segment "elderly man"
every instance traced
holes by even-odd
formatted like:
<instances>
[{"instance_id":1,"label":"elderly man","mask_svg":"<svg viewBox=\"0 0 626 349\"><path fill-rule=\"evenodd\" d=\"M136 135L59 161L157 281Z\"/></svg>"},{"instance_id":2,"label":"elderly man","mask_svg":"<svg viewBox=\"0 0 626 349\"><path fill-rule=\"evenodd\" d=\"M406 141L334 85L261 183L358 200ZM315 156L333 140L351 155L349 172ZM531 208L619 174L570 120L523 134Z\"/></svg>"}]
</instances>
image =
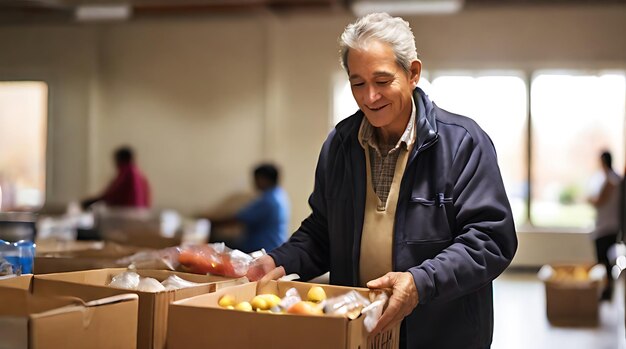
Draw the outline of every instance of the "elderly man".
<instances>
[{"instance_id":1,"label":"elderly man","mask_svg":"<svg viewBox=\"0 0 626 349\"><path fill-rule=\"evenodd\" d=\"M340 40L342 64L348 74L353 94L360 110L336 126L323 145L316 170L314 190L309 201L312 213L286 243L261 259L249 273L251 280L276 278L286 273L298 273L305 280L329 271L331 284L393 289L389 303L373 332L378 332L401 321L401 348L488 348L492 342L493 326L492 281L509 265L518 246L512 215L497 163L495 150L489 138L474 121L438 108L417 85L422 67L415 48L415 40L407 21L384 14L370 14L347 26Z\"/></svg>"}]
</instances>

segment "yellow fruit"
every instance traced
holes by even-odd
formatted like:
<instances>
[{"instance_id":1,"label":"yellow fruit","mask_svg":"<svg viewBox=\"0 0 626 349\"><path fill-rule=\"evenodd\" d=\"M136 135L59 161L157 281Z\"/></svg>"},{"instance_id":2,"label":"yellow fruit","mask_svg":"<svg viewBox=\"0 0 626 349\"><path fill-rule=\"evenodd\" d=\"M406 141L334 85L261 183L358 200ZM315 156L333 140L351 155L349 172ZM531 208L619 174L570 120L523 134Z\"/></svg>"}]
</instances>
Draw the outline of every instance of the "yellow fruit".
<instances>
[{"instance_id":1,"label":"yellow fruit","mask_svg":"<svg viewBox=\"0 0 626 349\"><path fill-rule=\"evenodd\" d=\"M272 307L270 307L267 300L264 298L258 295L253 298L250 303L253 309L260 310L267 310Z\"/></svg>"},{"instance_id":2,"label":"yellow fruit","mask_svg":"<svg viewBox=\"0 0 626 349\"><path fill-rule=\"evenodd\" d=\"M573 275L574 280L580 281L584 281L588 279L588 275L586 268L585 268L581 266L576 266L574 270Z\"/></svg>"},{"instance_id":3,"label":"yellow fruit","mask_svg":"<svg viewBox=\"0 0 626 349\"><path fill-rule=\"evenodd\" d=\"M227 294L226 294L219 299L218 304L222 307L235 306L237 303L235 297L231 295Z\"/></svg>"},{"instance_id":4,"label":"yellow fruit","mask_svg":"<svg viewBox=\"0 0 626 349\"><path fill-rule=\"evenodd\" d=\"M231 305L229 305L225 307L226 309L233 310L235 309L235 307Z\"/></svg>"},{"instance_id":5,"label":"yellow fruit","mask_svg":"<svg viewBox=\"0 0 626 349\"><path fill-rule=\"evenodd\" d=\"M314 286L309 289L307 296L308 301L315 302L317 303L321 301L327 299L326 294L323 288L319 286Z\"/></svg>"},{"instance_id":6,"label":"yellow fruit","mask_svg":"<svg viewBox=\"0 0 626 349\"><path fill-rule=\"evenodd\" d=\"M271 308L272 308L280 304L281 300L281 298L276 295L272 294L262 294L257 296L258 297L262 297L268 304L268 309Z\"/></svg>"},{"instance_id":7,"label":"yellow fruit","mask_svg":"<svg viewBox=\"0 0 626 349\"><path fill-rule=\"evenodd\" d=\"M245 301L237 304L234 308L235 310L246 311L252 311L252 307L250 303Z\"/></svg>"}]
</instances>

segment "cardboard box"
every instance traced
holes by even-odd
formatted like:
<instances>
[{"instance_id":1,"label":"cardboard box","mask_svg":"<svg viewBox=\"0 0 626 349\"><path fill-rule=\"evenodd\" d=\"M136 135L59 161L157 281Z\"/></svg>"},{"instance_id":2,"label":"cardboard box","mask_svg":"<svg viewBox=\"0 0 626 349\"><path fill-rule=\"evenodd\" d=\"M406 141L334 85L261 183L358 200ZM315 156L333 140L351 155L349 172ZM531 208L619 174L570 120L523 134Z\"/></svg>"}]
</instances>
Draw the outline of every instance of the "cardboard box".
<instances>
[{"instance_id":1,"label":"cardboard box","mask_svg":"<svg viewBox=\"0 0 626 349\"><path fill-rule=\"evenodd\" d=\"M35 294L64 295L74 296L89 300L130 292L134 292L139 295L139 315L137 331L137 348L163 348L165 344L169 303L201 294L213 292L218 289L243 283L247 279L236 279L214 276L191 274L160 270L140 270L136 272L144 277L151 277L161 281L174 274L186 280L202 284L197 286L175 290L156 292L131 291L107 286L114 276L127 270L123 268L105 269L53 274L35 275L34 290Z\"/></svg>"},{"instance_id":2,"label":"cardboard box","mask_svg":"<svg viewBox=\"0 0 626 349\"><path fill-rule=\"evenodd\" d=\"M175 302L170 304L167 347L171 349L186 348L229 348L316 349L322 348L369 349L391 349L399 347L399 337L400 325L373 338L369 338L369 334L363 325L364 315L352 320L343 317L329 316L314 316L249 312L225 309L218 305L219 299L225 294L233 295L237 301L251 300L257 293L257 283L254 282ZM272 293L282 297L288 289L295 287L302 297L306 297L309 288L316 285L323 287L329 298L344 294L353 289L368 297L368 289L313 284L309 283L272 281L262 293Z\"/></svg>"},{"instance_id":3,"label":"cardboard box","mask_svg":"<svg viewBox=\"0 0 626 349\"><path fill-rule=\"evenodd\" d=\"M129 256L146 249L141 247L123 246L115 243L107 242L100 245L94 249L75 250L47 252L38 252L34 262L34 270L35 274L57 273L94 269L113 268L125 267L128 265L121 265L118 261L122 258Z\"/></svg>"},{"instance_id":4,"label":"cardboard box","mask_svg":"<svg viewBox=\"0 0 626 349\"><path fill-rule=\"evenodd\" d=\"M174 212L145 209L146 208L121 208L103 207L95 211L95 218L97 223L97 227L103 240L108 241L116 242L124 245L145 247L159 249L173 246L177 246L181 244L182 232L180 229L180 216Z\"/></svg>"},{"instance_id":5,"label":"cardboard box","mask_svg":"<svg viewBox=\"0 0 626 349\"><path fill-rule=\"evenodd\" d=\"M91 250L97 250L105 248L105 242L101 241L60 241L53 239L36 239L36 255L41 255L53 253L58 253L78 251Z\"/></svg>"},{"instance_id":6,"label":"cardboard box","mask_svg":"<svg viewBox=\"0 0 626 349\"><path fill-rule=\"evenodd\" d=\"M0 298L3 304L0 308L0 348L28 348L32 349L61 348L136 348L138 305L138 296L134 294L123 294L86 303L77 298L41 296L29 294L31 275L0 280Z\"/></svg>"},{"instance_id":7,"label":"cardboard box","mask_svg":"<svg viewBox=\"0 0 626 349\"><path fill-rule=\"evenodd\" d=\"M11 288L15 288L23 290L30 291L31 289L33 274L25 274L24 275L16 276L12 275L0 277L0 287Z\"/></svg>"},{"instance_id":8,"label":"cardboard box","mask_svg":"<svg viewBox=\"0 0 626 349\"><path fill-rule=\"evenodd\" d=\"M551 324L558 326L597 326L599 321L599 300L604 280L593 280L580 278L575 279L566 275L573 275L575 268L582 268L586 271L590 270L592 265L559 264L550 266L556 271L553 277L544 281L546 296L546 305L547 317Z\"/></svg>"}]
</instances>

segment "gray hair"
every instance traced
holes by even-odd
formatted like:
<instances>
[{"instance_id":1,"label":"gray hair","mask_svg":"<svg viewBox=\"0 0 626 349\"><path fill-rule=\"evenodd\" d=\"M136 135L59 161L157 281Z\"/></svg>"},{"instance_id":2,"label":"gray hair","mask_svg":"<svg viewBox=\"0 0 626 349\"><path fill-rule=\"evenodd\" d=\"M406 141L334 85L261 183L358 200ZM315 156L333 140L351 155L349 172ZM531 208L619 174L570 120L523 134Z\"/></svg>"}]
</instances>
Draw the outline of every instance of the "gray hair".
<instances>
[{"instance_id":1,"label":"gray hair","mask_svg":"<svg viewBox=\"0 0 626 349\"><path fill-rule=\"evenodd\" d=\"M386 13L372 13L358 19L356 22L349 24L339 38L341 66L349 73L347 62L349 49L360 49L365 47L370 40L377 40L386 43L390 45L395 55L397 63L407 72L410 70L411 63L418 59L414 36L408 22L399 17L393 17Z\"/></svg>"}]
</instances>

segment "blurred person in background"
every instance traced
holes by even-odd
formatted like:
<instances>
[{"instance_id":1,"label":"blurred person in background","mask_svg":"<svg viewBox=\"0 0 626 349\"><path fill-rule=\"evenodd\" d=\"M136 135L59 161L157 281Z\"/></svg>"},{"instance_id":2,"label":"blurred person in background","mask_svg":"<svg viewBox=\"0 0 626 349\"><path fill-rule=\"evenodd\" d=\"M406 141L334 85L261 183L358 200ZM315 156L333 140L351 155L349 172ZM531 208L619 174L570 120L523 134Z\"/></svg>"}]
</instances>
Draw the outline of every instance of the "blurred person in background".
<instances>
[{"instance_id":1,"label":"blurred person in background","mask_svg":"<svg viewBox=\"0 0 626 349\"><path fill-rule=\"evenodd\" d=\"M267 251L271 251L285 242L287 238L290 210L288 198L285 192L279 185L279 169L272 164L261 164L254 169L253 177L256 190L260 192L259 196L239 210L234 216L221 218L212 218L208 217L213 228L219 228L226 225L239 223L244 226L243 234L238 238L231 241L224 241L228 247L235 248L247 253L253 252L263 248Z\"/></svg>"},{"instance_id":2,"label":"blurred person in background","mask_svg":"<svg viewBox=\"0 0 626 349\"><path fill-rule=\"evenodd\" d=\"M494 320L492 281L508 267L517 249L517 239L511 210L501 177L493 144L485 132L471 119L450 113L436 106L417 85L422 65L417 55L414 36L407 21L384 13L375 13L363 17L347 26L340 38L342 64L348 75L353 95L360 110L337 125L323 144L316 169L314 188L309 200L312 212L286 243L257 260L248 273L249 279L263 282L296 272L305 281L329 271L331 284L392 290L388 304L371 335L377 334L401 322L400 348L489 348L492 341ZM477 99L478 104L490 101Z\"/></svg>"},{"instance_id":3,"label":"blurred person in background","mask_svg":"<svg viewBox=\"0 0 626 349\"><path fill-rule=\"evenodd\" d=\"M81 203L82 207L85 209L97 202L104 202L107 206L124 207L149 208L151 204L150 189L148 181L145 176L139 169L135 163L135 158L133 150L127 146L123 146L115 150L113 159L117 170L116 176L109 184L101 195L85 199Z\"/></svg>"},{"instance_id":4,"label":"blurred person in background","mask_svg":"<svg viewBox=\"0 0 626 349\"><path fill-rule=\"evenodd\" d=\"M607 284L601 295L601 300L610 300L612 295L613 285L613 280L611 276L611 267L607 252L612 245L616 243L617 237L620 227L620 194L622 178L612 169L612 156L610 152L605 151L600 154L600 164L604 176L603 181L598 194L588 199L589 203L593 205L596 210L595 230L591 233L595 243L597 262L605 265L607 272Z\"/></svg>"}]
</instances>

